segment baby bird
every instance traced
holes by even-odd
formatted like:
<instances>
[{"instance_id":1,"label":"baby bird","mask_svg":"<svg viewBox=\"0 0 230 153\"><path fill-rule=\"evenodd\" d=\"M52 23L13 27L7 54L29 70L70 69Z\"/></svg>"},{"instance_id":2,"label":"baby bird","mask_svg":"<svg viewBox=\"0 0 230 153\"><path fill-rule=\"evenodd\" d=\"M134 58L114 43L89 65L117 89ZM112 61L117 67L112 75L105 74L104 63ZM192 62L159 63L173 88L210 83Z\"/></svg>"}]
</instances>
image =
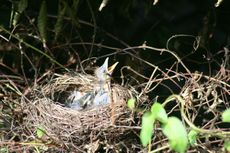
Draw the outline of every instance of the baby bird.
<instances>
[{"instance_id":1,"label":"baby bird","mask_svg":"<svg viewBox=\"0 0 230 153\"><path fill-rule=\"evenodd\" d=\"M95 74L96 80L93 91L79 92L81 91L74 91L69 97L70 101L72 101L72 103L68 106L71 108L79 110L87 108L91 108L100 106L108 104L111 102L110 94L111 90L111 85L110 87L111 81L111 76L113 71L118 63L119 62L117 62L110 67L108 69L108 62L109 58L107 57L104 62L103 65L95 70Z\"/></svg>"}]
</instances>

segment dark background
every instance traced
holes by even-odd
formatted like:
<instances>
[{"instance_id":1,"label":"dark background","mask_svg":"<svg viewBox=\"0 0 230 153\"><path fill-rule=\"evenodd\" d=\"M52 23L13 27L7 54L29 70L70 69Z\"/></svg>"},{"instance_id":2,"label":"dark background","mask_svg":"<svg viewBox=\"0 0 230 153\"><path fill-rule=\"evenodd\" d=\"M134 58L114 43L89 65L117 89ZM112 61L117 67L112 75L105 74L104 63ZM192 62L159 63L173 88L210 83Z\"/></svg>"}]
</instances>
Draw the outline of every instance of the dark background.
<instances>
[{"instance_id":1,"label":"dark background","mask_svg":"<svg viewBox=\"0 0 230 153\"><path fill-rule=\"evenodd\" d=\"M171 55L148 50L138 49L124 51L127 47L138 46L144 43L149 46L160 48L167 48L177 54L192 72L198 71L208 75L212 75L219 71L221 65L225 59L224 47L229 48L230 18L229 1L223 0L219 7L214 7L217 1L211 0L161 0L154 6L153 1L143 0L110 0L107 5L102 11L98 11L101 1L79 0L70 0L66 1L68 8L65 14L59 35L55 38L55 26L60 11L58 8L63 5L63 1L54 0L46 2L47 6L47 20L46 31L47 39L45 45L36 37L40 38L40 32L37 23L42 1L28 1L28 7L22 12L16 27L12 27L10 23L10 15L13 9L13 4L17 4L20 1L15 1L1 0L0 11L0 24L7 30L12 32L36 48L40 49L67 68L74 70L78 70L81 66L82 60L96 58L96 64L92 62L84 62L82 65L85 69L90 71L92 66L100 65L104 60L106 56L110 56L110 64L119 61L118 67L114 73L114 77L117 82L121 82L120 77L120 69L126 65L132 67L135 71L148 77L152 74L153 68L134 57L136 57L160 67L163 70L170 68L176 59ZM64 69L57 65L51 60L23 44L20 52L19 42L12 38L8 42L3 39L0 42L0 57L1 61L0 70L0 74L12 74L17 75L25 79L32 79L37 78L49 70L56 72L63 73ZM147 81L133 74L126 71L126 82L136 84L136 78L140 83ZM2 31L0 34L7 38L11 38ZM22 56L22 51L27 56ZM185 70L179 68L182 73ZM99 45L105 45L107 48ZM176 36L171 40L172 36ZM91 45L94 43L98 45ZM113 47L113 49L108 48Z\"/></svg>"}]
</instances>

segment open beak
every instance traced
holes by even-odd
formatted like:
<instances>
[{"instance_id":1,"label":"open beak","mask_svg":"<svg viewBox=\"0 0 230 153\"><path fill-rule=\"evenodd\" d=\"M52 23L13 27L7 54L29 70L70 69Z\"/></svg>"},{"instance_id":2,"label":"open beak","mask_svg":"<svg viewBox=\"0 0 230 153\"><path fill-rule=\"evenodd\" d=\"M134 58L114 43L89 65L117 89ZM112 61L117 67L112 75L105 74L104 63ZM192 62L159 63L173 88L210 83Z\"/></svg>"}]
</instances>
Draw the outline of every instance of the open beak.
<instances>
[{"instance_id":1,"label":"open beak","mask_svg":"<svg viewBox=\"0 0 230 153\"><path fill-rule=\"evenodd\" d=\"M115 68L119 62L114 63L112 66L111 65L108 69L108 74L111 75L112 75L113 72Z\"/></svg>"}]
</instances>

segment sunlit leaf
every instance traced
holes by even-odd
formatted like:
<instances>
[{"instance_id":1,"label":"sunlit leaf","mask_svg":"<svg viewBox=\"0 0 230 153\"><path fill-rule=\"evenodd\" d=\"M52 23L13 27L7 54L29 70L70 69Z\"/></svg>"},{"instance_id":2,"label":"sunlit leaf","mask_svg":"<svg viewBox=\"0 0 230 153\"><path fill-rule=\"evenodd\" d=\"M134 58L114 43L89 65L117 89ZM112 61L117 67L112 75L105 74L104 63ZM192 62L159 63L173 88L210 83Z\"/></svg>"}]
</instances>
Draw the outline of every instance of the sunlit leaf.
<instances>
[{"instance_id":1,"label":"sunlit leaf","mask_svg":"<svg viewBox=\"0 0 230 153\"><path fill-rule=\"evenodd\" d=\"M192 146L193 145L196 143L198 132L194 130L191 130L188 135L189 142Z\"/></svg>"},{"instance_id":2,"label":"sunlit leaf","mask_svg":"<svg viewBox=\"0 0 230 153\"><path fill-rule=\"evenodd\" d=\"M46 43L46 35L47 19L47 9L46 2L47 1L43 0L40 8L38 19L38 23L37 23L40 35L41 38L43 43Z\"/></svg>"},{"instance_id":3,"label":"sunlit leaf","mask_svg":"<svg viewBox=\"0 0 230 153\"><path fill-rule=\"evenodd\" d=\"M230 108L226 110L225 110L222 115L222 121L225 122L230 122Z\"/></svg>"},{"instance_id":4,"label":"sunlit leaf","mask_svg":"<svg viewBox=\"0 0 230 153\"><path fill-rule=\"evenodd\" d=\"M148 112L144 113L144 114L142 118L142 122L140 136L141 142L143 146L147 146L151 139L153 134L153 125L155 121L155 119L152 113L151 112Z\"/></svg>"},{"instance_id":5,"label":"sunlit leaf","mask_svg":"<svg viewBox=\"0 0 230 153\"><path fill-rule=\"evenodd\" d=\"M36 129L36 133L38 138L42 138L43 137L45 133L45 129L43 127L39 127Z\"/></svg>"},{"instance_id":6,"label":"sunlit leaf","mask_svg":"<svg viewBox=\"0 0 230 153\"><path fill-rule=\"evenodd\" d=\"M230 152L230 141L225 141L224 146L227 151Z\"/></svg>"},{"instance_id":7,"label":"sunlit leaf","mask_svg":"<svg viewBox=\"0 0 230 153\"><path fill-rule=\"evenodd\" d=\"M158 120L162 123L166 123L168 118L165 110L161 104L156 102L152 105L151 110L152 114L154 114L156 120Z\"/></svg>"},{"instance_id":8,"label":"sunlit leaf","mask_svg":"<svg viewBox=\"0 0 230 153\"><path fill-rule=\"evenodd\" d=\"M135 107L135 100L136 99L132 98L128 100L127 105L129 109L133 110Z\"/></svg>"},{"instance_id":9,"label":"sunlit leaf","mask_svg":"<svg viewBox=\"0 0 230 153\"><path fill-rule=\"evenodd\" d=\"M6 147L8 146L3 147L3 145L0 149L0 152L3 153L9 153L9 149L7 148L10 146Z\"/></svg>"},{"instance_id":10,"label":"sunlit leaf","mask_svg":"<svg viewBox=\"0 0 230 153\"><path fill-rule=\"evenodd\" d=\"M181 121L178 118L174 117L170 117L169 116L168 121L164 126L163 124L163 133L168 137L170 146L171 148L172 149L180 153L184 153L186 150L188 145L188 141L186 129L185 128Z\"/></svg>"}]
</instances>

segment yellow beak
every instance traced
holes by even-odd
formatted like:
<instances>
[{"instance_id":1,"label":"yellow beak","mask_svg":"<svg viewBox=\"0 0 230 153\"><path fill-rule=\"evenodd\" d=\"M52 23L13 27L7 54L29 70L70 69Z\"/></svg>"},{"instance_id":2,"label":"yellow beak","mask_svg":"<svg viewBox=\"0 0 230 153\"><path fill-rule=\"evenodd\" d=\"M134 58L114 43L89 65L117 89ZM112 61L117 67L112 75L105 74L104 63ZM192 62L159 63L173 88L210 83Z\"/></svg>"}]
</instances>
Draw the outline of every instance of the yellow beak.
<instances>
[{"instance_id":1,"label":"yellow beak","mask_svg":"<svg viewBox=\"0 0 230 153\"><path fill-rule=\"evenodd\" d=\"M108 68L108 73L110 76L113 72L115 68L119 62L114 63L113 65Z\"/></svg>"}]
</instances>

